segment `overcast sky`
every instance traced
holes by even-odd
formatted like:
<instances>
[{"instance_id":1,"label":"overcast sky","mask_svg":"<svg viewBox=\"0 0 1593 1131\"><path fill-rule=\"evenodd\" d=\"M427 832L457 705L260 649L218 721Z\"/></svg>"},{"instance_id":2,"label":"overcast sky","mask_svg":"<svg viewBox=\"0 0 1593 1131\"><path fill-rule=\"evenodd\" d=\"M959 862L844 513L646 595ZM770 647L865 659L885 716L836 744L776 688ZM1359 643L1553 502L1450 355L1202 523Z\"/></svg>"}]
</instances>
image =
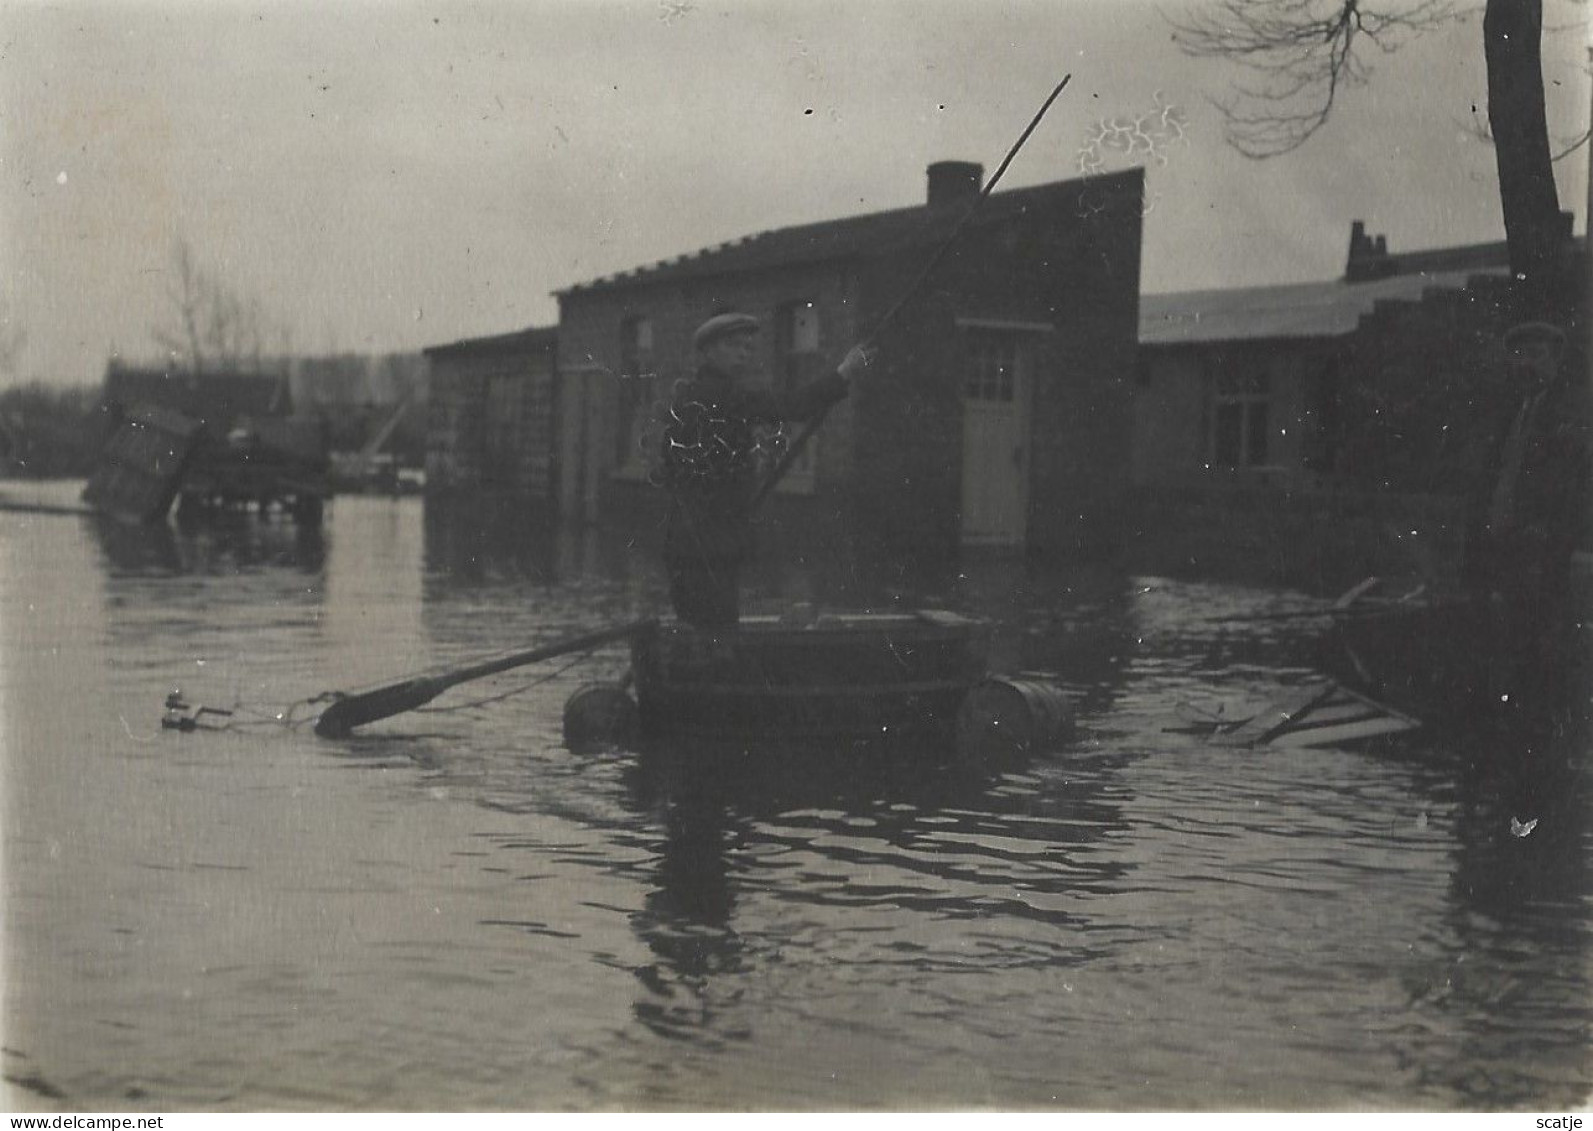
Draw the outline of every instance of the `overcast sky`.
<instances>
[{"instance_id":1,"label":"overcast sky","mask_svg":"<svg viewBox=\"0 0 1593 1131\"><path fill-rule=\"evenodd\" d=\"M1213 98L1235 77L1229 65L1181 57L1156 6L1132 0L975 1L518 0L514 3L22 2L0 4L0 159L4 313L27 334L20 373L62 383L97 382L113 349L133 361L158 356L150 329L174 321L168 288L176 239L287 329L297 352L405 350L556 321L556 288L759 230L922 202L926 164L953 157L994 167L1063 73L1074 79L1006 176L1004 188L1077 177L1080 152L1103 117L1182 117L1184 138L1151 160L1142 269L1145 292L1334 277L1341 273L1351 220L1364 219L1398 251L1503 238L1492 151L1468 132L1486 92L1479 20L1455 26L1379 59L1370 85L1346 91L1331 123L1302 151L1268 162L1249 161L1224 144ZM1576 27L1545 39L1552 135L1570 141L1588 126L1587 32ZM1557 165L1561 202L1585 226L1587 148ZM1583 6L1548 0L1550 25L1583 20ZM1107 151L1103 169L1123 168L1126 158Z\"/></svg>"}]
</instances>

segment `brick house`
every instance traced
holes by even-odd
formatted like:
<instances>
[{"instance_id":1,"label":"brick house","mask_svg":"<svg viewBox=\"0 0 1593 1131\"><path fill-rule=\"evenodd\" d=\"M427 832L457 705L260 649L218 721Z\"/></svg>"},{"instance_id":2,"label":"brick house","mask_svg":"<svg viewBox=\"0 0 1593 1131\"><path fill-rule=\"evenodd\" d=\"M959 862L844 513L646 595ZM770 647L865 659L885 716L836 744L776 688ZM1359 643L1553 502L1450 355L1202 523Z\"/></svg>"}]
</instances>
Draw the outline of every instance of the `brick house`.
<instances>
[{"instance_id":1,"label":"brick house","mask_svg":"<svg viewBox=\"0 0 1593 1131\"><path fill-rule=\"evenodd\" d=\"M467 492L514 495L551 503L556 473L552 437L555 389L554 366L557 332L550 328L532 328L506 334L464 340L423 350L429 367L426 442L426 492L438 496Z\"/></svg>"},{"instance_id":2,"label":"brick house","mask_svg":"<svg viewBox=\"0 0 1593 1131\"><path fill-rule=\"evenodd\" d=\"M768 505L771 516L886 555L954 555L960 545L994 545L1060 553L1104 549L1128 482L1141 230L1142 171L991 193L922 292L875 341L881 351L869 378L840 404ZM918 206L766 232L559 291L559 498L561 514L588 521L629 522L644 537L656 530L662 492L647 483L659 408L693 363L690 333L711 314L733 308L763 319L763 369L773 383L799 383L821 374L871 330L909 285L981 190L982 167L962 161L930 165L926 203Z\"/></svg>"}]
</instances>

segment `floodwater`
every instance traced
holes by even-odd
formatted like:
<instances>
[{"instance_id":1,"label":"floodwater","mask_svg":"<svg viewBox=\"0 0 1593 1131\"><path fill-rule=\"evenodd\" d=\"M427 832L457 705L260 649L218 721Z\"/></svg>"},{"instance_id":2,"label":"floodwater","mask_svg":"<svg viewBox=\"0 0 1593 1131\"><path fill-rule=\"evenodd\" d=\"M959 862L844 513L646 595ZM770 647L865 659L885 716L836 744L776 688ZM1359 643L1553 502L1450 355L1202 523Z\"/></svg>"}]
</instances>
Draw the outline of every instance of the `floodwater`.
<instances>
[{"instance_id":1,"label":"floodwater","mask_svg":"<svg viewBox=\"0 0 1593 1131\"><path fill-rule=\"evenodd\" d=\"M576 685L623 669L616 651L563 671L557 662L458 687L432 705L333 742L313 736L302 700L628 618L657 607L657 581L624 542L425 517L419 499L342 498L319 536L252 519L199 531L139 532L53 515L0 513L0 705L4 721L4 1073L12 1106L49 1110L462 1109L1548 1109L1586 1102L1593 1065L1593 886L1581 748L1524 756L1498 737L1463 748L1233 750L1171 728L1218 702L1258 705L1303 677L1306 652L1280 621L1226 619L1312 604L1299 594L1102 573L1040 576L1012 562L970 563L944 598L996 617L1009 661L1059 672L1078 705L1078 732L1055 748L979 772L927 751L861 761L837 752L719 761L562 748L559 709ZM162 700L175 686L192 702L236 710L226 730L162 730Z\"/></svg>"}]
</instances>

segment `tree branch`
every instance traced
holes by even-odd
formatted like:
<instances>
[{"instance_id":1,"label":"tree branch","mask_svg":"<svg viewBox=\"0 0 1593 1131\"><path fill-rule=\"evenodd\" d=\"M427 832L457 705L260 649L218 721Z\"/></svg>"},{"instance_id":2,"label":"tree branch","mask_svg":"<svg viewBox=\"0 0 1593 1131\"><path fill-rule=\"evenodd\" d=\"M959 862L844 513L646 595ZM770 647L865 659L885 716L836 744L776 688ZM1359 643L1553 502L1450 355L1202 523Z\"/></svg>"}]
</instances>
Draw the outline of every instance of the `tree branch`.
<instances>
[{"instance_id":1,"label":"tree branch","mask_svg":"<svg viewBox=\"0 0 1593 1131\"><path fill-rule=\"evenodd\" d=\"M1250 81L1234 83L1235 100L1215 103L1224 114L1226 139L1243 154L1260 159L1281 155L1300 147L1326 124L1343 89L1363 83L1371 71L1357 52L1363 39L1386 55L1397 51L1409 38L1442 25L1466 19L1480 9L1454 0L1239 0L1217 0L1190 17L1163 16L1173 29L1173 42L1189 56L1231 59L1248 73Z\"/></svg>"}]
</instances>

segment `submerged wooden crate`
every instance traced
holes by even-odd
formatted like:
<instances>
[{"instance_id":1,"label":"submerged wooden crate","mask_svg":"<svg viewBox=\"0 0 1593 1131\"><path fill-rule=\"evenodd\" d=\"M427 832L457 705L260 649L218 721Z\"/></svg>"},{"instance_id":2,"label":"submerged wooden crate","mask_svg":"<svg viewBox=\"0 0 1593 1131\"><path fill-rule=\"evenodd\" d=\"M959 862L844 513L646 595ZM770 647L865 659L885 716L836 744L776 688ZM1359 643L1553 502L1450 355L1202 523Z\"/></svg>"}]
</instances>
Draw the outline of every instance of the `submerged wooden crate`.
<instances>
[{"instance_id":1,"label":"submerged wooden crate","mask_svg":"<svg viewBox=\"0 0 1593 1131\"><path fill-rule=\"evenodd\" d=\"M137 524L156 522L165 517L202 440L201 423L183 414L161 406L147 406L126 414L103 448L98 463L83 492L83 499L100 513L120 521Z\"/></svg>"},{"instance_id":2,"label":"submerged wooden crate","mask_svg":"<svg viewBox=\"0 0 1593 1131\"><path fill-rule=\"evenodd\" d=\"M1212 745L1230 747L1321 747L1354 744L1418 730L1421 722L1387 705L1368 698L1332 680L1315 680L1290 691L1250 716L1231 722L1213 717L1191 731L1208 735Z\"/></svg>"}]
</instances>

